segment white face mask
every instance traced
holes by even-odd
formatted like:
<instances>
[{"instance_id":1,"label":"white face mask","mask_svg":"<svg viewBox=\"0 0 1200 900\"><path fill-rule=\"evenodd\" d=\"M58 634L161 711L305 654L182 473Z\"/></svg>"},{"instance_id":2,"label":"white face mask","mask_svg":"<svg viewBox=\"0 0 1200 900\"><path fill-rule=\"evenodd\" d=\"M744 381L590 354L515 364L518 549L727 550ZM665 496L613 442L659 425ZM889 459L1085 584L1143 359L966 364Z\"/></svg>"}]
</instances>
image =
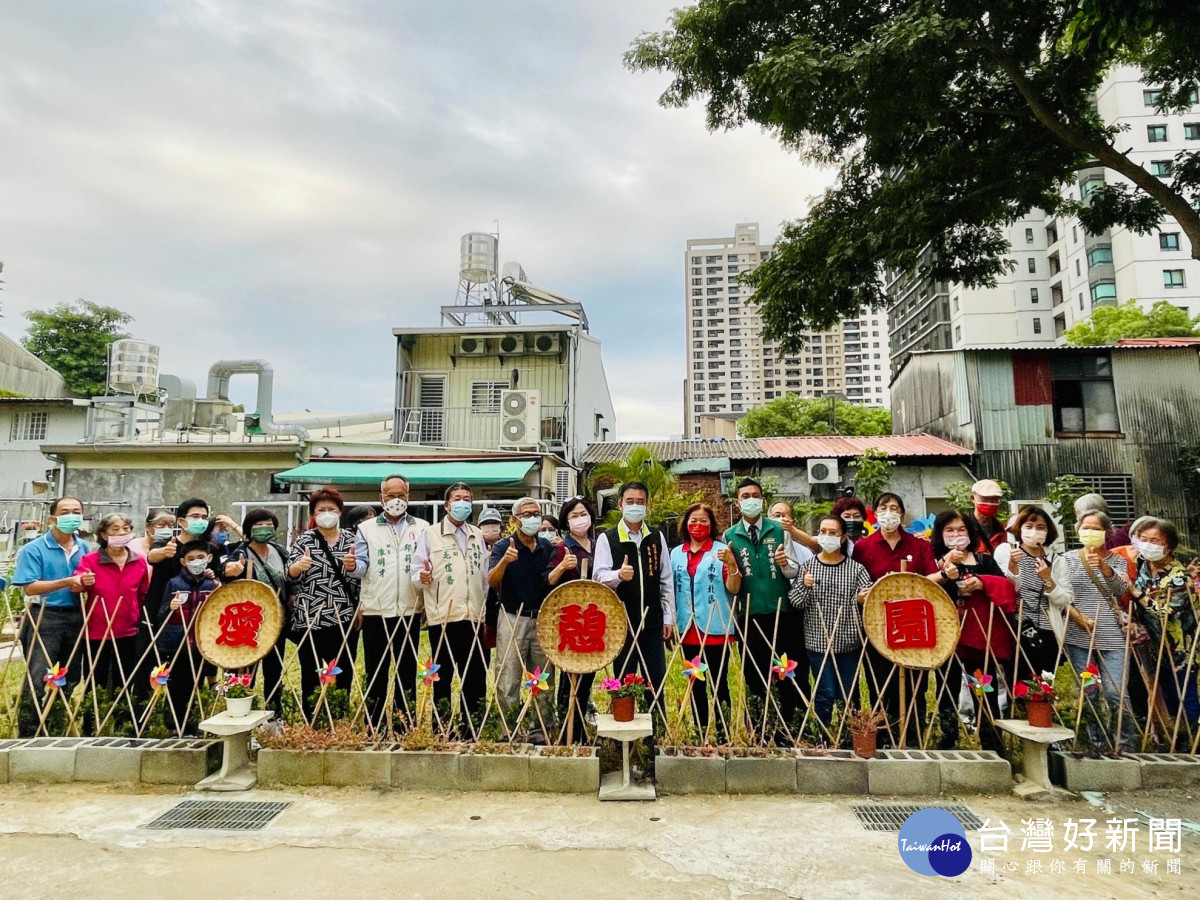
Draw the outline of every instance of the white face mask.
<instances>
[{"instance_id":1,"label":"white face mask","mask_svg":"<svg viewBox=\"0 0 1200 900\"><path fill-rule=\"evenodd\" d=\"M524 517L519 520L521 532L529 537L538 534L541 528L542 522L542 518L540 514Z\"/></svg>"},{"instance_id":2,"label":"white face mask","mask_svg":"<svg viewBox=\"0 0 1200 900\"><path fill-rule=\"evenodd\" d=\"M948 537L944 537L944 542L949 549L958 550L966 550L970 543L969 535L953 535Z\"/></svg>"},{"instance_id":3,"label":"white face mask","mask_svg":"<svg viewBox=\"0 0 1200 900\"><path fill-rule=\"evenodd\" d=\"M900 514L889 510L877 514L877 520L882 530L890 532L896 530L899 526L902 518Z\"/></svg>"},{"instance_id":4,"label":"white face mask","mask_svg":"<svg viewBox=\"0 0 1200 900\"><path fill-rule=\"evenodd\" d=\"M394 498L386 501L383 505L383 509L386 514L391 517L398 518L406 512L408 504L406 500L398 498Z\"/></svg>"},{"instance_id":5,"label":"white face mask","mask_svg":"<svg viewBox=\"0 0 1200 900\"><path fill-rule=\"evenodd\" d=\"M315 520L318 527L327 529L335 527L338 523L340 519L339 513L335 511L326 511L315 514Z\"/></svg>"},{"instance_id":6,"label":"white face mask","mask_svg":"<svg viewBox=\"0 0 1200 900\"><path fill-rule=\"evenodd\" d=\"M1021 542L1029 546L1038 547L1043 545L1047 537L1047 533L1044 529L1021 528Z\"/></svg>"},{"instance_id":7,"label":"white face mask","mask_svg":"<svg viewBox=\"0 0 1200 900\"><path fill-rule=\"evenodd\" d=\"M1162 545L1146 541L1135 541L1139 554L1148 561L1159 561L1165 556L1166 548Z\"/></svg>"},{"instance_id":8,"label":"white face mask","mask_svg":"<svg viewBox=\"0 0 1200 900\"><path fill-rule=\"evenodd\" d=\"M831 553L840 548L842 539L838 536L825 534L818 534L816 540L821 549L827 553Z\"/></svg>"},{"instance_id":9,"label":"white face mask","mask_svg":"<svg viewBox=\"0 0 1200 900\"><path fill-rule=\"evenodd\" d=\"M739 507L743 516L747 518L754 519L761 515L763 508L763 499L758 497L745 497L738 501Z\"/></svg>"}]
</instances>

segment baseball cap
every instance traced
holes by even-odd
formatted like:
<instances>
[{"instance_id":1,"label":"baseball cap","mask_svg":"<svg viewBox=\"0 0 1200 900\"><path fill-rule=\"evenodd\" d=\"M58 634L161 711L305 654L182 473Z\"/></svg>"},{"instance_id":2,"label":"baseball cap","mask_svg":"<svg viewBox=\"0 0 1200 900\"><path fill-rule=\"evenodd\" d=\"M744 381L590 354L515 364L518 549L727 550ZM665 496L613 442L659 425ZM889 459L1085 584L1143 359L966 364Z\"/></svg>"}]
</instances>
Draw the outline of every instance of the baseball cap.
<instances>
[{"instance_id":1,"label":"baseball cap","mask_svg":"<svg viewBox=\"0 0 1200 900\"><path fill-rule=\"evenodd\" d=\"M482 510L476 522L480 525L490 523L502 523L503 521L501 514L496 508L489 507Z\"/></svg>"}]
</instances>

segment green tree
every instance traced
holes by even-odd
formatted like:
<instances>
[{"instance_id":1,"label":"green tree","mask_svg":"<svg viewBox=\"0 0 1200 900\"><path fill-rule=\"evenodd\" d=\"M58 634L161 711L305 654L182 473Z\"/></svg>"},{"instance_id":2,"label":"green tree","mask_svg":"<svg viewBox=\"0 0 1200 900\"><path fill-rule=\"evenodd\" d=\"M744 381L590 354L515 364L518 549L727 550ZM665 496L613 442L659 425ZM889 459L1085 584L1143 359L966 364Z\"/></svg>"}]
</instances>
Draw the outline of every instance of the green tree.
<instances>
[{"instance_id":1,"label":"green tree","mask_svg":"<svg viewBox=\"0 0 1200 900\"><path fill-rule=\"evenodd\" d=\"M875 499L889 486L891 469L896 465L885 453L875 448L869 448L852 462L854 469L854 484L856 496L869 507L873 504Z\"/></svg>"},{"instance_id":2,"label":"green tree","mask_svg":"<svg viewBox=\"0 0 1200 900\"><path fill-rule=\"evenodd\" d=\"M103 394L106 387L108 345L129 335L119 327L132 322L132 316L117 309L79 299L75 305L61 304L48 311L31 311L24 314L31 323L21 343L29 351L61 374L69 391L86 396Z\"/></svg>"},{"instance_id":3,"label":"green tree","mask_svg":"<svg viewBox=\"0 0 1200 900\"><path fill-rule=\"evenodd\" d=\"M592 472L587 482L589 489L593 489L601 481L610 481L616 486L628 481L640 481L646 484L649 492L649 506L646 518L647 523L656 527L668 520L677 519L688 506L703 499L703 490L685 494L679 487L675 475L651 454L648 448L640 446L633 449L627 459L599 465ZM614 509L605 519L604 525L611 527L620 519L620 513Z\"/></svg>"},{"instance_id":4,"label":"green tree","mask_svg":"<svg viewBox=\"0 0 1200 900\"><path fill-rule=\"evenodd\" d=\"M805 435L840 434L849 435L886 435L891 433L892 420L890 411L881 407L855 405L844 401L818 398L803 398L796 395L788 394L749 411L738 422L738 433L745 438Z\"/></svg>"},{"instance_id":5,"label":"green tree","mask_svg":"<svg viewBox=\"0 0 1200 900\"><path fill-rule=\"evenodd\" d=\"M1141 235L1154 230L1166 215L1174 216L1200 259L1200 151L1190 149L1174 156L1172 178L1161 180L1121 151L1119 129L1103 124L1093 98L1106 73L1118 64L1138 65L1157 90L1157 113L1189 110L1200 73L1200 18L1165 0L899 0L893 3L864 3L859 0L703 0L672 14L669 31L642 35L625 55L626 65L635 71L666 70L674 76L659 103L672 108L703 100L710 131L756 123L808 162L838 167L837 181L801 220L785 224L773 256L744 277L762 310L766 338L781 340L786 351L800 347L805 333L888 305L881 271L914 272L975 287L991 285L1014 266L1005 229L1032 208L1078 217L1091 234L1120 224ZM1083 188L1072 188L1081 172L1108 169L1107 183L1089 178Z\"/></svg>"},{"instance_id":6,"label":"green tree","mask_svg":"<svg viewBox=\"0 0 1200 900\"><path fill-rule=\"evenodd\" d=\"M1135 300L1131 300L1119 305L1100 307L1093 310L1091 318L1074 326L1066 332L1067 342L1072 345L1091 346L1112 344L1124 338L1187 337L1200 335L1200 316L1191 317L1184 311L1166 301L1157 301L1148 313Z\"/></svg>"}]
</instances>

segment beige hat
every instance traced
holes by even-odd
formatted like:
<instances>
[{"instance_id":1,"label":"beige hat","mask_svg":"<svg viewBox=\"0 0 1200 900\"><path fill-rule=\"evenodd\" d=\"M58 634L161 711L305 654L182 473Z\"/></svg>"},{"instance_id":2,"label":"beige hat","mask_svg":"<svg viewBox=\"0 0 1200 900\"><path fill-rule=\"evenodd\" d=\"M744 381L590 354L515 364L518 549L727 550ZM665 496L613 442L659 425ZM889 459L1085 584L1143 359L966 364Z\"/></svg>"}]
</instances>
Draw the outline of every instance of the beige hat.
<instances>
[{"instance_id":1,"label":"beige hat","mask_svg":"<svg viewBox=\"0 0 1200 900\"><path fill-rule=\"evenodd\" d=\"M996 481L989 479L983 479L974 483L972 487L972 492L980 497L1000 497L1004 493L1001 487Z\"/></svg>"}]
</instances>

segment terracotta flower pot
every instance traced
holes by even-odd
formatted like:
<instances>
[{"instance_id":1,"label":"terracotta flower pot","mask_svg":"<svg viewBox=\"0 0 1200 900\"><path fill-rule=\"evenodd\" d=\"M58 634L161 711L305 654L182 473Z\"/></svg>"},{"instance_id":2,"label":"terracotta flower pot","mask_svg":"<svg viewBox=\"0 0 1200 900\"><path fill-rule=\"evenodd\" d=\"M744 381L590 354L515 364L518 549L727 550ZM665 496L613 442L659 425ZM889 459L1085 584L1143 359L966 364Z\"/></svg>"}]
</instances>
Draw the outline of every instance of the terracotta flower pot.
<instances>
[{"instance_id":1,"label":"terracotta flower pot","mask_svg":"<svg viewBox=\"0 0 1200 900\"><path fill-rule=\"evenodd\" d=\"M636 700L632 697L614 697L611 702L611 709L613 717L616 721L625 722L633 721L636 708Z\"/></svg>"},{"instance_id":2,"label":"terracotta flower pot","mask_svg":"<svg viewBox=\"0 0 1200 900\"><path fill-rule=\"evenodd\" d=\"M1053 718L1054 708L1052 702L1027 700L1026 705L1027 721L1030 726L1048 728L1053 726Z\"/></svg>"},{"instance_id":3,"label":"terracotta flower pot","mask_svg":"<svg viewBox=\"0 0 1200 900\"><path fill-rule=\"evenodd\" d=\"M875 758L877 750L877 730L873 729L868 731L852 732L853 749L856 756L866 759L871 759Z\"/></svg>"},{"instance_id":4,"label":"terracotta flower pot","mask_svg":"<svg viewBox=\"0 0 1200 900\"><path fill-rule=\"evenodd\" d=\"M253 696L240 698L226 698L227 711L230 717L237 718L243 718L247 716L251 713L254 699Z\"/></svg>"}]
</instances>

